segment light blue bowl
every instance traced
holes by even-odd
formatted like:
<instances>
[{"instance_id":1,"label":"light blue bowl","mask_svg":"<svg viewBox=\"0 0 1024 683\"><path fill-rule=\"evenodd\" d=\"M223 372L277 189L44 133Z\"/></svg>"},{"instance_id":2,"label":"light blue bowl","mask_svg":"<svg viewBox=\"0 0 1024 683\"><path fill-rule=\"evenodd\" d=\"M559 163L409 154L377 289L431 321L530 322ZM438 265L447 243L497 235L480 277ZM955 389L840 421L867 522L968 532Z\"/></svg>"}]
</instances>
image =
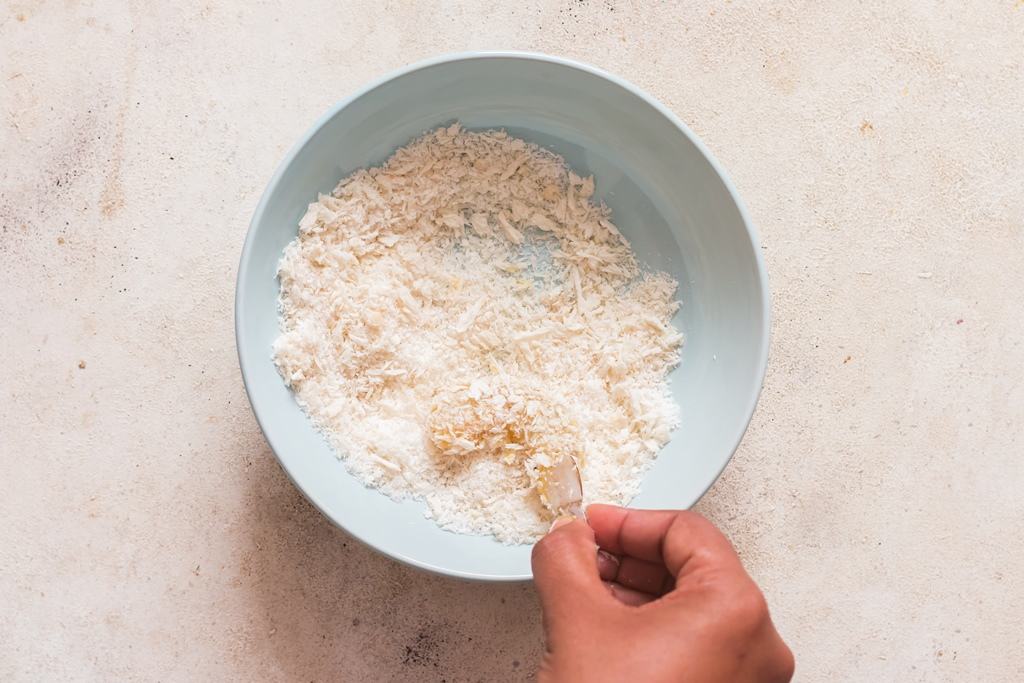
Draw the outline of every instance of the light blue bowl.
<instances>
[{"instance_id":1,"label":"light blue bowl","mask_svg":"<svg viewBox=\"0 0 1024 683\"><path fill-rule=\"evenodd\" d=\"M241 369L252 407L265 436L293 482L323 514L352 535L391 557L428 570L459 577L488 580L530 579L530 546L503 546L492 539L446 532L424 517L421 502L395 502L351 477L296 403L271 361L271 344L278 334L276 265L283 249L296 235L298 221L311 201L356 169L380 163L419 134L457 120L469 129L501 128L560 153L577 172L595 176L597 198L611 206L616 223L647 267L668 272L679 281L682 307L674 322L686 335L682 362L670 377L672 391L681 408L682 423L646 477L633 506L652 508L688 508L710 487L732 456L752 416L766 369L769 327L769 302L766 277L754 230L734 189L704 145L674 114L646 93L619 78L583 64L541 55L514 53L474 53L442 57L399 70L337 105L315 124L279 166L256 209L241 257L236 291L236 336Z\"/></svg>"}]
</instances>

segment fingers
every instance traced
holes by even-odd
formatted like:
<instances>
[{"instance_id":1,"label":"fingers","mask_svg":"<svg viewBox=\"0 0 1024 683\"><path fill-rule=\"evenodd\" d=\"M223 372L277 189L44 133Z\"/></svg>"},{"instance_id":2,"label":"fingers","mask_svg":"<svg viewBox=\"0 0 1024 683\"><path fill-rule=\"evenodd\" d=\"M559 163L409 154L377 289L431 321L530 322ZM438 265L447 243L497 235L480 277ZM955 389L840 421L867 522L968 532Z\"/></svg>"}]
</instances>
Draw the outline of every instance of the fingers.
<instances>
[{"instance_id":1,"label":"fingers","mask_svg":"<svg viewBox=\"0 0 1024 683\"><path fill-rule=\"evenodd\" d=\"M627 556L620 558L600 548L597 552L597 561L600 578L607 582L615 582L625 587L658 597L671 590L675 581L661 562L648 562Z\"/></svg>"},{"instance_id":2,"label":"fingers","mask_svg":"<svg viewBox=\"0 0 1024 683\"><path fill-rule=\"evenodd\" d=\"M592 531L585 521L575 520L557 526L534 546L532 560L534 579L546 620L554 627L563 622L571 623L574 617L589 609L608 603L609 595L601 580L598 569L597 548Z\"/></svg>"},{"instance_id":3,"label":"fingers","mask_svg":"<svg viewBox=\"0 0 1024 683\"><path fill-rule=\"evenodd\" d=\"M699 564L726 564L738 566L739 561L730 543L713 525L700 515L689 511L658 511L636 510L605 505L591 505L587 511L588 520L599 546L612 554L664 565L670 575L677 578L689 569L688 565L694 560Z\"/></svg>"},{"instance_id":4,"label":"fingers","mask_svg":"<svg viewBox=\"0 0 1024 683\"><path fill-rule=\"evenodd\" d=\"M644 605L657 599L658 596L653 595L624 586L616 582L609 581L604 583L610 594L617 600L625 605L637 607Z\"/></svg>"},{"instance_id":5,"label":"fingers","mask_svg":"<svg viewBox=\"0 0 1024 683\"><path fill-rule=\"evenodd\" d=\"M673 577L661 562L649 562L625 555L620 561L618 572L614 581L625 586L658 597L671 590L674 585Z\"/></svg>"},{"instance_id":6,"label":"fingers","mask_svg":"<svg viewBox=\"0 0 1024 683\"><path fill-rule=\"evenodd\" d=\"M597 550L597 564L600 578L605 581L614 581L619 573L620 559L616 556L604 550Z\"/></svg>"}]
</instances>

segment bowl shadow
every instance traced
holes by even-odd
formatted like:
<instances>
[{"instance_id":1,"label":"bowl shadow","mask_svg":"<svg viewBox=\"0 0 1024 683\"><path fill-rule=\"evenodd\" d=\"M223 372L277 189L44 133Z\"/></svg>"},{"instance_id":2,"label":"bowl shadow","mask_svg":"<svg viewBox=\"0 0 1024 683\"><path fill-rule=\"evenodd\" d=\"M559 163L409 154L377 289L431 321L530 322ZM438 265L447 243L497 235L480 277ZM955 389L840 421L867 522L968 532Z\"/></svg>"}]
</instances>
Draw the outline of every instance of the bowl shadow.
<instances>
[{"instance_id":1,"label":"bowl shadow","mask_svg":"<svg viewBox=\"0 0 1024 683\"><path fill-rule=\"evenodd\" d=\"M472 583L428 574L382 556L331 524L293 487L266 444L253 460L245 519L250 547L243 554L243 568L259 624L255 637L265 640L284 680L436 680L440 681L525 680L532 677L543 650L539 606L531 583L501 584Z\"/></svg>"}]
</instances>

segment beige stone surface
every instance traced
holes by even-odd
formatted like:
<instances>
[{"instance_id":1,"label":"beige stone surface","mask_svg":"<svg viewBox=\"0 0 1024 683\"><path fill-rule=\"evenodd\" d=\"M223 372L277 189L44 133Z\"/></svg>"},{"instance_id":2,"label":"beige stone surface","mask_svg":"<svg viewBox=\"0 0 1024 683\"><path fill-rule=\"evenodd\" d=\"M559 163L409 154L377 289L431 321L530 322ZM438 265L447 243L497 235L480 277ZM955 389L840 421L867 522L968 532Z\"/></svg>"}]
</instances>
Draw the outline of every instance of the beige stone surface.
<instances>
[{"instance_id":1,"label":"beige stone surface","mask_svg":"<svg viewBox=\"0 0 1024 683\"><path fill-rule=\"evenodd\" d=\"M703 138L730 172L761 231L773 289L774 319L770 369L758 413L730 468L698 507L732 536L796 653L800 681L1024 681L1024 343L1024 7L1020 0L964 2L646 2L631 0L474 3L334 2L114 2L6 0L0 4L0 337L5 361L0 371L0 680L518 680L531 678L542 647L537 603L531 587L466 584L425 575L375 555L320 518L283 477L250 414L236 364L231 316L235 269L251 211L284 150L332 103L393 68L441 52L493 48L530 49L578 58L619 73L660 97Z\"/></svg>"}]
</instances>

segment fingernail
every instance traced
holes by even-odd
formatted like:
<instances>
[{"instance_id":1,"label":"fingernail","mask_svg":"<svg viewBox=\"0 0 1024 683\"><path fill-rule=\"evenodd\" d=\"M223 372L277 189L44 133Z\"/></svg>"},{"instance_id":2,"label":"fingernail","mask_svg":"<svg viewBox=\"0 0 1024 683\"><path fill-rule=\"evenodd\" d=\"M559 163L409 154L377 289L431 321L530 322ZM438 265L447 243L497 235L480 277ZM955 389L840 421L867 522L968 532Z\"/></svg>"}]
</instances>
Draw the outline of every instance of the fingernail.
<instances>
[{"instance_id":1,"label":"fingernail","mask_svg":"<svg viewBox=\"0 0 1024 683\"><path fill-rule=\"evenodd\" d=\"M599 549L597 552L597 564L600 577L604 580L612 580L616 578L619 568L619 558L603 550Z\"/></svg>"},{"instance_id":2,"label":"fingernail","mask_svg":"<svg viewBox=\"0 0 1024 683\"><path fill-rule=\"evenodd\" d=\"M576 519L573 517L560 517L555 519L550 528L549 533L555 530L560 527L570 523Z\"/></svg>"}]
</instances>

